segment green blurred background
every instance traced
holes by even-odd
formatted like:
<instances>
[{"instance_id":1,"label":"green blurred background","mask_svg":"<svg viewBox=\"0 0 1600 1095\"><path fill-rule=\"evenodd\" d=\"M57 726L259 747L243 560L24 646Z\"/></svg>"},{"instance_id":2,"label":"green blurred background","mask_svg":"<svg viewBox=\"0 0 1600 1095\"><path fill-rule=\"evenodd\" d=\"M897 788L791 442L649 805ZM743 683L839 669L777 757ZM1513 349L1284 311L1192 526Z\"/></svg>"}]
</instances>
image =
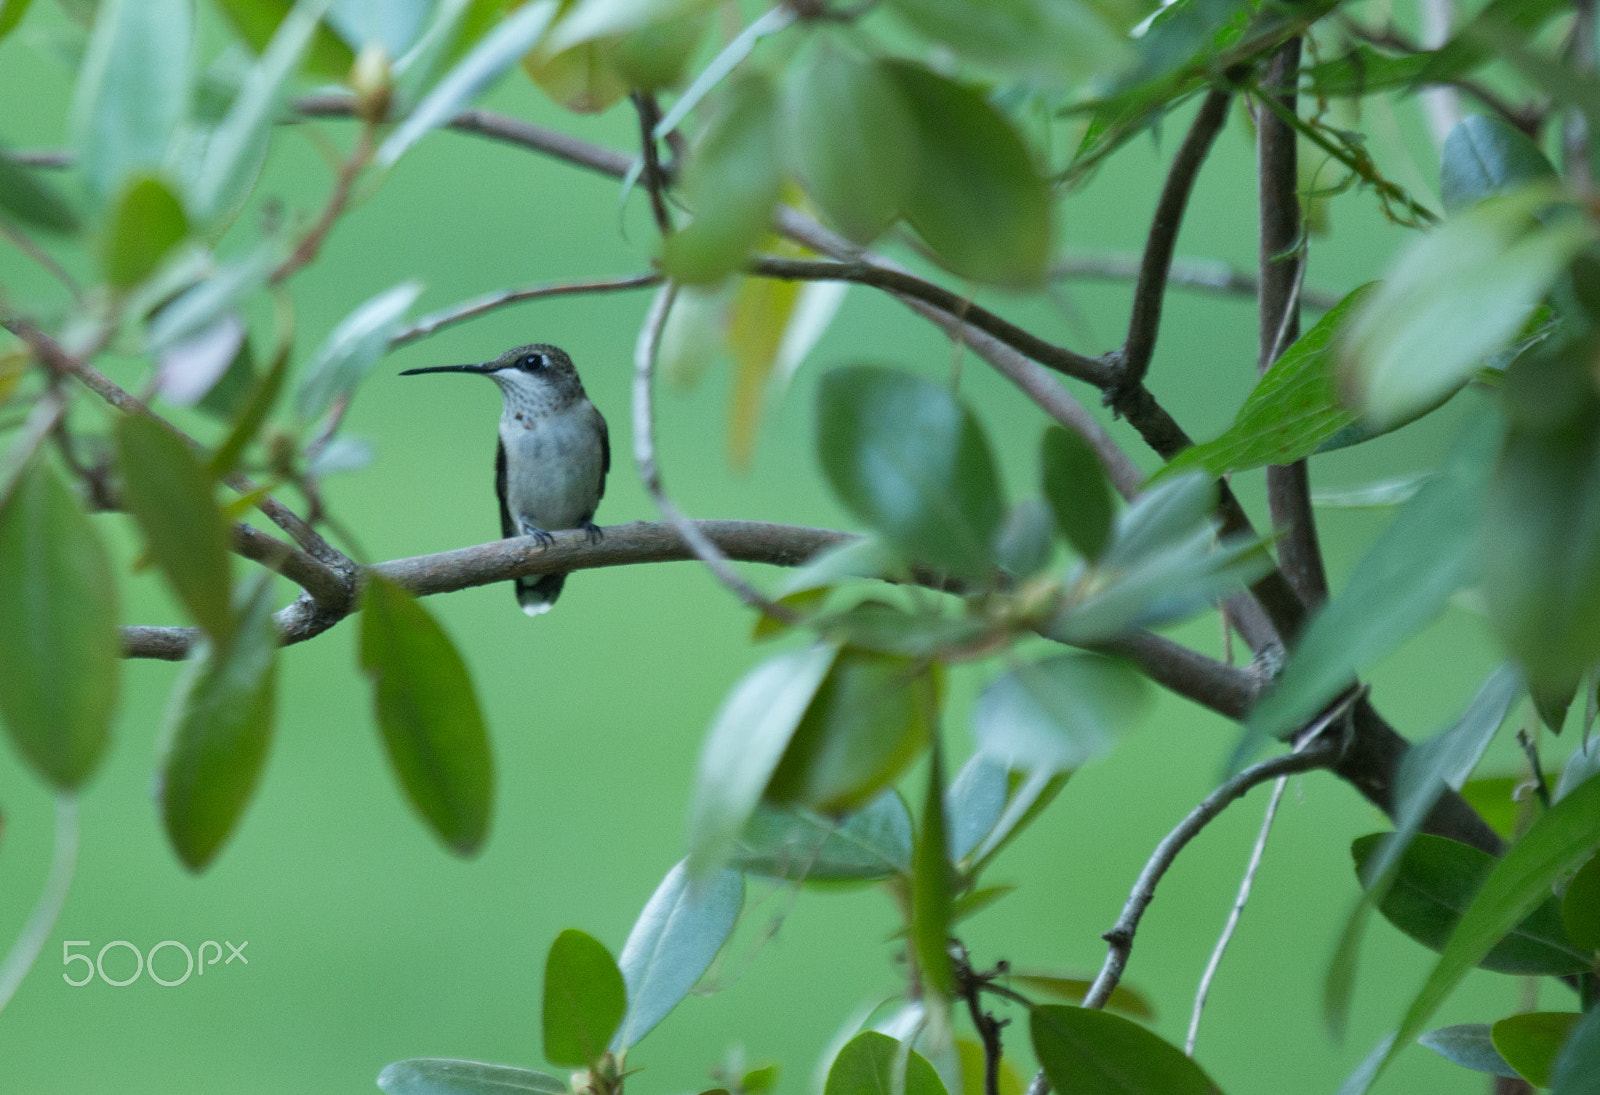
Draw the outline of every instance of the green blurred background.
<instances>
[{"instance_id":1,"label":"green blurred background","mask_svg":"<svg viewBox=\"0 0 1600 1095\"><path fill-rule=\"evenodd\" d=\"M636 913L683 849L687 791L701 736L724 691L763 652L748 641L750 618L696 564L579 573L551 616L525 619L504 587L470 590L428 602L469 660L491 725L498 764L498 801L487 851L470 863L446 855L400 801L378 746L347 623L282 655L277 742L262 786L237 835L205 877L186 874L164 843L151 797L158 727L177 666L128 663L113 752L81 800L82 852L70 900L36 967L0 1021L0 1092L10 1095L371 1092L377 1071L392 1059L439 1054L540 1067L538 1003L543 954L560 928L579 925L618 951ZM624 212L614 183L528 153L448 132L428 138L339 226L320 261L294 281L302 354L355 304L407 277L426 282L419 312L506 285L643 270L653 238L637 196ZM647 297L629 294L528 304L452 330L393 354L361 391L346 430L378 446L372 466L328 483L331 504L374 561L482 542L497 530L490 467L498 392L475 378L396 379L402 367L483 359L514 343L549 339L569 349L611 427L616 460L601 523L654 518L630 467L630 352ZM1197 1057L1230 1094L1331 1091L1395 1020L1431 957L1382 923L1370 931L1349 1039L1335 1045L1320 1021L1320 985L1335 936L1357 892L1347 845L1381 820L1349 787L1317 774L1291 785L1252 902L1211 998ZM975 962L1086 974L1099 966L1106 930L1155 841L1212 786L1235 736L1226 721L1164 695L1110 758L1076 775L1050 813L997 862L988 879L1022 888L965 926ZM818 1056L850 1013L896 989L892 905L877 891L794 892L752 882L738 937L713 972L715 993L689 999L632 1054L630 1090L666 1095L710 1087L708 1070L739 1047L751 1063L780 1062L784 1095L807 1095ZM819 480L811 444L812 386L827 366L864 359L945 378L950 347L895 302L857 287L789 391L771 402L751 470L737 474L726 457L727 370L660 400L660 450L668 485L691 514L849 526ZM1156 1003L1160 1033L1181 1044L1194 986L1229 907L1267 795L1259 791L1210 827L1165 880L1145 921L1126 977ZM1252 384L1256 332L1251 302L1173 293L1151 385L1196 437L1219 432ZM1459 709L1496 658L1482 620L1460 607L1372 675L1380 707L1411 737L1432 731ZM1061 246L1077 252L1136 251L1182 118L1131 146L1063 206ZM59 15L41 4L0 49L0 138L23 148L61 144L71 73L45 55ZM249 965L216 966L176 988L64 984L62 940L116 941L248 941ZM1179 254L1254 262L1254 160L1244 119L1235 116L1200 180ZM18 931L44 879L52 836L51 800L9 751L0 750L0 942ZM1309 284L1340 292L1378 275L1403 238L1361 194L1332 202L1333 236L1313 241ZM961 385L986 422L1014 499L1032 492L1041 412L971 358ZM1077 348L1097 353L1120 338L1129 287L1066 285L1053 303L983 299ZM1316 486L1358 485L1424 465L1447 443L1464 408L1454 406L1399 435L1320 461ZM307 217L326 193L331 173L304 134L280 133L260 193ZM625 106L595 120L566 116L514 73L486 105L623 147L636 133ZM1432 193L1432 153L1410 106L1368 115L1389 170ZM1382 1081L1387 1092L1480 1091L1481 1081L1415 1048ZM1384 511L1323 510L1322 526L1336 582L1387 518ZM1446 1023L1505 1014L1525 991L1517 980L1480 972L1450 1002ZM126 582L126 622L172 622L177 614L152 576ZM47 301L52 290L14 250L0 248L0 272L14 300ZM968 750L967 713L984 671L957 672L946 725L953 750ZM135 551L122 518L95 518L126 561ZM1220 650L1214 618L1181 629L1183 641ZM105 369L131 388L142 384L142 361L108 358ZM1238 485L1264 528L1259 483L1245 476ZM85 397L74 420L89 429L101 414ZM112 952L107 971L125 976L130 955ZM1027 1067L1022 1026L1009 1037ZM1484 767L1511 771L1509 749ZM350 126L324 125L343 144Z\"/></svg>"}]
</instances>

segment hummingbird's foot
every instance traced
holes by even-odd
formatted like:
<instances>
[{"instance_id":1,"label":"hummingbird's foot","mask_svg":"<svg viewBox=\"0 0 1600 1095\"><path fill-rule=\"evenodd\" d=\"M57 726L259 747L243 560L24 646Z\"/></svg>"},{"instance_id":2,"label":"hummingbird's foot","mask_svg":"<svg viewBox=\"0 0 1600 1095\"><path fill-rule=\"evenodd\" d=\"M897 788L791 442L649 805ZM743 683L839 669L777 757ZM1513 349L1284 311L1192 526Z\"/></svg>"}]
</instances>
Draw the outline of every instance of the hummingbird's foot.
<instances>
[{"instance_id":1,"label":"hummingbird's foot","mask_svg":"<svg viewBox=\"0 0 1600 1095\"><path fill-rule=\"evenodd\" d=\"M551 533L533 524L524 518L519 518L518 527L522 536L535 538L541 549L548 549L554 542L554 538Z\"/></svg>"},{"instance_id":2,"label":"hummingbird's foot","mask_svg":"<svg viewBox=\"0 0 1600 1095\"><path fill-rule=\"evenodd\" d=\"M604 539L604 534L602 529L591 521L586 521L580 526L584 533L588 543L592 544L596 544L600 542Z\"/></svg>"}]
</instances>

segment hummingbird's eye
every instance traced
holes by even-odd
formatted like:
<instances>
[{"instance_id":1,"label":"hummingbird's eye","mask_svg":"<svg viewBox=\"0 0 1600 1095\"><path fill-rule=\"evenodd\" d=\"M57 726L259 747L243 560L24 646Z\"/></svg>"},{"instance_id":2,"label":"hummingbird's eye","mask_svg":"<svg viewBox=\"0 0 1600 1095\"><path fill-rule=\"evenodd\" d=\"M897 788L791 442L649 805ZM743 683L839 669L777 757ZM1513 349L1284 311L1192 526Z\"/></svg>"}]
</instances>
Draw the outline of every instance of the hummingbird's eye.
<instances>
[{"instance_id":1,"label":"hummingbird's eye","mask_svg":"<svg viewBox=\"0 0 1600 1095\"><path fill-rule=\"evenodd\" d=\"M544 367L546 363L545 356L541 353L532 353L524 356L518 363L519 368L528 371L536 370Z\"/></svg>"}]
</instances>

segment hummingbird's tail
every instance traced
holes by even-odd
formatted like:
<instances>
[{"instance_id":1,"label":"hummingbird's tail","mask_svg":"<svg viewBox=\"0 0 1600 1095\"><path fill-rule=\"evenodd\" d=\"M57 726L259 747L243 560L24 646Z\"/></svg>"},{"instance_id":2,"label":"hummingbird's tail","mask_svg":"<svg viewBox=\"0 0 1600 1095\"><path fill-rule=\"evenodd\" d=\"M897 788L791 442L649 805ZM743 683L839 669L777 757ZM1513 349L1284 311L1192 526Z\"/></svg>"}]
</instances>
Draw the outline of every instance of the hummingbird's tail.
<instances>
[{"instance_id":1,"label":"hummingbird's tail","mask_svg":"<svg viewBox=\"0 0 1600 1095\"><path fill-rule=\"evenodd\" d=\"M517 600L523 612L529 616L537 616L549 611L561 593L567 574L563 573L555 573L535 577L519 578L514 581Z\"/></svg>"}]
</instances>

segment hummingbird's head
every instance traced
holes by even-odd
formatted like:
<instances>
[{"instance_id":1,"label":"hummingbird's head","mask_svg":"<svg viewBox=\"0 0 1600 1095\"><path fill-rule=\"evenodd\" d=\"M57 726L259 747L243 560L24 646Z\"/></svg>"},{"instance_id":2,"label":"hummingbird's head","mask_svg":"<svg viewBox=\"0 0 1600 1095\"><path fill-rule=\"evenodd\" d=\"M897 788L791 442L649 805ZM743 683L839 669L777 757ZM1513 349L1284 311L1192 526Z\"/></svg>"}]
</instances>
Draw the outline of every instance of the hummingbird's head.
<instances>
[{"instance_id":1,"label":"hummingbird's head","mask_svg":"<svg viewBox=\"0 0 1600 1095\"><path fill-rule=\"evenodd\" d=\"M569 355L559 347L544 343L531 343L509 349L491 361L470 365L437 366L406 370L400 375L412 375L436 372L462 372L486 375L501 388L508 411L537 414L559 410L584 397L583 386Z\"/></svg>"}]
</instances>

